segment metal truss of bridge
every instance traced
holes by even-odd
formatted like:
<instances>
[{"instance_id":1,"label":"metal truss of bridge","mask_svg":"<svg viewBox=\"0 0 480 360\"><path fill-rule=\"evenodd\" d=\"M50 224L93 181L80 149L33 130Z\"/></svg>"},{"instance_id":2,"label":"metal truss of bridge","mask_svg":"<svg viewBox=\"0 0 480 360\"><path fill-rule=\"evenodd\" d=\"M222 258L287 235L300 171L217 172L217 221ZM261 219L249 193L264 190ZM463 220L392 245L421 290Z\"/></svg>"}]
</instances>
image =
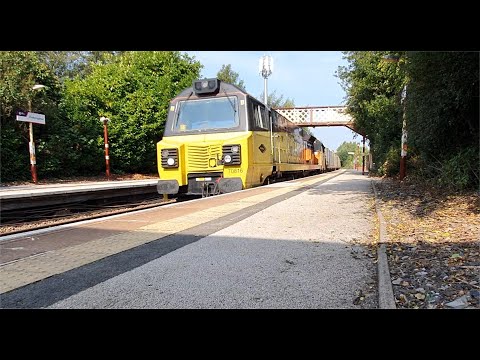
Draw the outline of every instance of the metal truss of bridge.
<instances>
[{"instance_id":1,"label":"metal truss of bridge","mask_svg":"<svg viewBox=\"0 0 480 360\"><path fill-rule=\"evenodd\" d=\"M353 117L346 113L346 106L317 106L315 107L306 107L284 108L276 108L275 110L282 115L299 126L309 127L322 126L345 126L358 133L364 135L362 131L354 127Z\"/></svg>"}]
</instances>

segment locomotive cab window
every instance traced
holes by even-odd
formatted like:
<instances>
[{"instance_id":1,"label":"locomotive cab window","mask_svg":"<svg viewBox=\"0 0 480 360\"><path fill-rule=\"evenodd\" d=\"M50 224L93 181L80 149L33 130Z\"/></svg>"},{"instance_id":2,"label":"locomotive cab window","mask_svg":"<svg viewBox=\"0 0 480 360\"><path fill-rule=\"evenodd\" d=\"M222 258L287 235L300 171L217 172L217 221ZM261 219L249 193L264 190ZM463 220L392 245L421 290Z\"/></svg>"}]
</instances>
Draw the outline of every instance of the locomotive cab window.
<instances>
[{"instance_id":1,"label":"locomotive cab window","mask_svg":"<svg viewBox=\"0 0 480 360\"><path fill-rule=\"evenodd\" d=\"M185 101L180 101L178 105L178 109L175 123L173 128L174 132L195 131L205 131L223 129L235 128L239 126L238 104L237 96L231 96Z\"/></svg>"}]
</instances>

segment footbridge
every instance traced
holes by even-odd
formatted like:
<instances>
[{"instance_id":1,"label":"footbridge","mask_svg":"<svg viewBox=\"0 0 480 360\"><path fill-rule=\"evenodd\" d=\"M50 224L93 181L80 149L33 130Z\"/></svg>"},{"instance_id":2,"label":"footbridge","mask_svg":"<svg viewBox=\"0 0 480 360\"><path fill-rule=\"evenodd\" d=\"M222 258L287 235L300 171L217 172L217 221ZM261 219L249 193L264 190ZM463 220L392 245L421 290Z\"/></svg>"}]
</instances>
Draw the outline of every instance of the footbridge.
<instances>
[{"instance_id":1,"label":"footbridge","mask_svg":"<svg viewBox=\"0 0 480 360\"><path fill-rule=\"evenodd\" d=\"M305 107L283 108L275 108L276 111L297 125L305 127L330 126L345 126L357 133L363 136L365 136L362 130L355 127L352 116L346 112L347 106L316 106L314 107Z\"/></svg>"}]
</instances>

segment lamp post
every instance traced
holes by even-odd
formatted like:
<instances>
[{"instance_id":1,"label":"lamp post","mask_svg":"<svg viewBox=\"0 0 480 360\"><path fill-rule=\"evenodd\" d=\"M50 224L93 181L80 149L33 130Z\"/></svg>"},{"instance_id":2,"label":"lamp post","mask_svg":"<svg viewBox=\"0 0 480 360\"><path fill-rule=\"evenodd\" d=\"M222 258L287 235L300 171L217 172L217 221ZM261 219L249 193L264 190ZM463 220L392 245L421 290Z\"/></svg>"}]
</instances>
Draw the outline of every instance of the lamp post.
<instances>
[{"instance_id":1,"label":"lamp post","mask_svg":"<svg viewBox=\"0 0 480 360\"><path fill-rule=\"evenodd\" d=\"M30 120L29 125L29 147L30 161L30 165L32 177L34 184L38 183L36 164L35 147L33 135L33 124ZM45 87L45 85L38 84L34 84L31 89L33 90L33 91L41 89ZM33 95L28 98L28 112L32 112L32 101Z\"/></svg>"},{"instance_id":2,"label":"lamp post","mask_svg":"<svg viewBox=\"0 0 480 360\"><path fill-rule=\"evenodd\" d=\"M406 82L403 88L401 96L402 110L402 126L401 149L400 167L399 174L399 180L402 181L406 175L406 165L407 147L408 149L407 140L407 132L406 109L406 103L407 87ZM401 57L390 54L383 57L384 61L398 63Z\"/></svg>"},{"instance_id":3,"label":"lamp post","mask_svg":"<svg viewBox=\"0 0 480 360\"><path fill-rule=\"evenodd\" d=\"M109 152L108 133L107 124L110 119L102 116L99 120L103 123L104 131L105 154L106 168L106 174L107 180L110 180L110 171Z\"/></svg>"}]
</instances>

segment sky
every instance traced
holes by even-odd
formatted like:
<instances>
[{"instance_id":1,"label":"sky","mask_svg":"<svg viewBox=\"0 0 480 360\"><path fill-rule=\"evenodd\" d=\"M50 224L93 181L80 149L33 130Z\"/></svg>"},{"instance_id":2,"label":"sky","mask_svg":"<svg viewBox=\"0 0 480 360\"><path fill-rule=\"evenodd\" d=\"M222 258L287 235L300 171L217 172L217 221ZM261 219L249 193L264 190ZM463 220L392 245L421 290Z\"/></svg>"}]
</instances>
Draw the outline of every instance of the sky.
<instances>
[{"instance_id":1,"label":"sky","mask_svg":"<svg viewBox=\"0 0 480 360\"><path fill-rule=\"evenodd\" d=\"M345 105L346 95L340 84L340 80L334 76L339 66L344 66L348 64L341 52L331 51L226 51L186 51L190 56L194 56L204 67L201 71L201 78L214 78L223 65L231 65L232 70L239 74L239 79L244 81L246 91L257 98L263 93L264 85L264 79L259 73L259 60L264 54L273 57L273 72L268 78L268 93L275 91L277 96L283 95L283 99L289 98L293 100L296 106L300 107L307 106L330 106ZM361 136L354 137L355 133L344 126L335 127L316 127L312 129L314 136L321 140L327 148L335 150L344 142L361 142Z\"/></svg>"}]
</instances>

